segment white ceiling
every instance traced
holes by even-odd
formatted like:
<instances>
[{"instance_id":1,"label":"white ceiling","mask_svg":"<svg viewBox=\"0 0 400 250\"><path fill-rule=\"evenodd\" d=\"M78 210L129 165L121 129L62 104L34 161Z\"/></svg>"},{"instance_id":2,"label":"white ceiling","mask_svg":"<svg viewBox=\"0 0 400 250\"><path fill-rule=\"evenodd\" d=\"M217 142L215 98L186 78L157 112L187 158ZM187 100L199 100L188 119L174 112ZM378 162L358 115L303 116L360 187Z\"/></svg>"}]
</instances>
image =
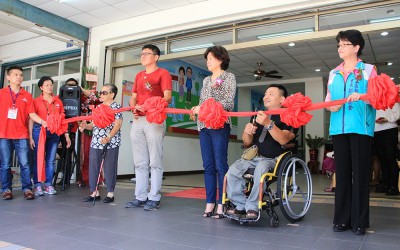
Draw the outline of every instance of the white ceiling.
<instances>
[{"instance_id":1,"label":"white ceiling","mask_svg":"<svg viewBox=\"0 0 400 250\"><path fill-rule=\"evenodd\" d=\"M235 74L239 83L251 82L254 80L252 72L257 69L257 62L263 62L262 68L266 71L277 70L284 80L315 77L327 77L330 70L337 66L341 61L338 56L334 36L323 39L319 39L297 42L294 47L290 47L286 44L278 44L249 49L230 51L231 61L229 70ZM144 14L196 3L208 0L71 0L61 3L55 0L22 0L27 3L75 22L87 27L92 27ZM400 28L388 30L389 36L380 36L381 31L372 32L364 34L366 45L362 59L370 63L393 62L392 66L380 66L378 70L395 78L396 83L400 83L400 50L397 45L400 40ZM31 36L38 36L40 32L32 33L33 23L26 22L18 28L3 23L0 11L0 46L7 41L14 42L18 40L27 39ZM201 55L184 59L199 67L205 68L205 60ZM262 78L261 82L271 82L271 78ZM329 28L335 28L336 23L328 23ZM341 17L351 19L351 14ZM365 14L365 21L371 18ZM384 12L378 15L386 15L386 9ZM321 72L316 72L317 67ZM396 12L400 11L397 6ZM358 22L356 25L363 25Z\"/></svg>"},{"instance_id":2,"label":"white ceiling","mask_svg":"<svg viewBox=\"0 0 400 250\"><path fill-rule=\"evenodd\" d=\"M179 7L208 0L68 0L64 1L50 0L20 0L29 4L82 25L88 27L94 27L108 23L155 12Z\"/></svg>"}]
</instances>

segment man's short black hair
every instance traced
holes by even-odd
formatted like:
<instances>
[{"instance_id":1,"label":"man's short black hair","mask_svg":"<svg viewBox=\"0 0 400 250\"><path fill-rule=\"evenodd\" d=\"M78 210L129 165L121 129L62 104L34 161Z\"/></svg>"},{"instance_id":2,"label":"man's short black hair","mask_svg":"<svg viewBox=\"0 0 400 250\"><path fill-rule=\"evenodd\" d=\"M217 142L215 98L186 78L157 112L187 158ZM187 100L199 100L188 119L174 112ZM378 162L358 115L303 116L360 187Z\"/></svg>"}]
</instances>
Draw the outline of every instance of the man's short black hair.
<instances>
[{"instance_id":1,"label":"man's short black hair","mask_svg":"<svg viewBox=\"0 0 400 250\"><path fill-rule=\"evenodd\" d=\"M286 88L282 85L278 84L272 84L268 86L267 89L272 88L270 87L275 87L279 89L280 94L286 98L288 96L288 92Z\"/></svg>"},{"instance_id":2,"label":"man's short black hair","mask_svg":"<svg viewBox=\"0 0 400 250\"><path fill-rule=\"evenodd\" d=\"M142 50L147 49L153 50L152 51L153 53L159 56L160 56L160 52L161 53L159 48L155 45L151 44L147 44L143 46Z\"/></svg>"},{"instance_id":3,"label":"man's short black hair","mask_svg":"<svg viewBox=\"0 0 400 250\"><path fill-rule=\"evenodd\" d=\"M23 68L19 66L12 66L8 68L7 71L7 75L9 75L12 70L18 70L22 72L23 72Z\"/></svg>"},{"instance_id":4,"label":"man's short black hair","mask_svg":"<svg viewBox=\"0 0 400 250\"><path fill-rule=\"evenodd\" d=\"M77 85L79 85L78 81L74 78L69 78L68 81L67 79L65 83L67 84L67 83L72 81L73 82Z\"/></svg>"},{"instance_id":5,"label":"man's short black hair","mask_svg":"<svg viewBox=\"0 0 400 250\"><path fill-rule=\"evenodd\" d=\"M358 30L353 29L353 30L340 31L337 35L336 38L336 40L339 44L340 40L350 41L349 42L354 46L359 45L360 47L358 51L357 56L360 56L365 45L365 41L363 37L361 32Z\"/></svg>"}]
</instances>

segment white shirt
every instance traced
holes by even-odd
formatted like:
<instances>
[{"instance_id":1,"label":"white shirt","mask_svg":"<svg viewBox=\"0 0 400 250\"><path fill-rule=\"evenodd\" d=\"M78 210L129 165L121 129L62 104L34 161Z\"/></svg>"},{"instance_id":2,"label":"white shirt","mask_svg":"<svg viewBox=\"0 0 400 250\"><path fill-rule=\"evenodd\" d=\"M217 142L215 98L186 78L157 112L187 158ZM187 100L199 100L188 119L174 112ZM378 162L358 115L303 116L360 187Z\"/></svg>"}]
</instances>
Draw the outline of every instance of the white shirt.
<instances>
[{"instance_id":1,"label":"white shirt","mask_svg":"<svg viewBox=\"0 0 400 250\"><path fill-rule=\"evenodd\" d=\"M386 111L381 110L377 110L376 113L376 119L383 117L387 119L389 121L381 124L375 123L375 129L374 131L376 132L393 128L397 128L398 126L396 122L399 118L400 120L400 107L399 103L395 103L395 104L392 109L386 109Z\"/></svg>"}]
</instances>

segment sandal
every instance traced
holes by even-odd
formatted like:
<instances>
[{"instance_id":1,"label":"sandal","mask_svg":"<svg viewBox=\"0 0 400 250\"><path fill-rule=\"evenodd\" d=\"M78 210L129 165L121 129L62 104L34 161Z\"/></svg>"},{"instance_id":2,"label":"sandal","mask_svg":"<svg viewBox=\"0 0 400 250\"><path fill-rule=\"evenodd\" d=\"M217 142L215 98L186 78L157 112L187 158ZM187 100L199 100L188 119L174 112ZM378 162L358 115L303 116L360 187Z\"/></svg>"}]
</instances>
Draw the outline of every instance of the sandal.
<instances>
[{"instance_id":1,"label":"sandal","mask_svg":"<svg viewBox=\"0 0 400 250\"><path fill-rule=\"evenodd\" d=\"M323 190L326 192L335 192L335 187L328 187Z\"/></svg>"},{"instance_id":2,"label":"sandal","mask_svg":"<svg viewBox=\"0 0 400 250\"><path fill-rule=\"evenodd\" d=\"M216 213L214 217L216 219L221 219L225 218L224 214L222 214Z\"/></svg>"},{"instance_id":3,"label":"sandal","mask_svg":"<svg viewBox=\"0 0 400 250\"><path fill-rule=\"evenodd\" d=\"M252 210L248 210L246 215L246 219L257 219L259 214L257 211Z\"/></svg>"},{"instance_id":4,"label":"sandal","mask_svg":"<svg viewBox=\"0 0 400 250\"><path fill-rule=\"evenodd\" d=\"M204 212L203 214L203 218L213 217L212 216L214 215L214 211L210 211L212 212Z\"/></svg>"},{"instance_id":5,"label":"sandal","mask_svg":"<svg viewBox=\"0 0 400 250\"><path fill-rule=\"evenodd\" d=\"M202 216L204 218L208 218L213 216L214 214L214 212L216 207L214 203L214 206L211 211L208 212L206 211L205 210ZM207 207L206 205L206 209L207 211Z\"/></svg>"}]
</instances>

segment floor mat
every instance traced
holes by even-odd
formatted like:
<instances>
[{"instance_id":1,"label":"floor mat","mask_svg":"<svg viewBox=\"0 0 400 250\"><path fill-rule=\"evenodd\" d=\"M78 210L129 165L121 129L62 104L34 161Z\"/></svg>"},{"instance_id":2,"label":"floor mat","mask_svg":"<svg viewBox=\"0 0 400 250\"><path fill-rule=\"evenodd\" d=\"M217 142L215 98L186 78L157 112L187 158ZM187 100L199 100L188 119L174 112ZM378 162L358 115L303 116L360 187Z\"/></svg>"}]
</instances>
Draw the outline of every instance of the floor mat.
<instances>
[{"instance_id":1,"label":"floor mat","mask_svg":"<svg viewBox=\"0 0 400 250\"><path fill-rule=\"evenodd\" d=\"M206 193L205 188L190 188L192 189L183 190L170 193L164 194L164 196L169 196L183 198L188 198L201 199L205 199L206 197Z\"/></svg>"}]
</instances>

